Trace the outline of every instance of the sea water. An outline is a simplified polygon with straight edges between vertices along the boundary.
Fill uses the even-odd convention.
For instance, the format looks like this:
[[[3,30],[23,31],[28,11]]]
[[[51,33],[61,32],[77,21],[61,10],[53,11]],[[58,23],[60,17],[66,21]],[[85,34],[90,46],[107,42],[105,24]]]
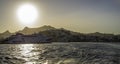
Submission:
[[[77,42],[74,42],[70,43],[59,43],[43,44],[0,44],[0,64],[120,64],[120,44],[106,43],[96,43],[98,42],[94,43],[81,42],[75,43]]]

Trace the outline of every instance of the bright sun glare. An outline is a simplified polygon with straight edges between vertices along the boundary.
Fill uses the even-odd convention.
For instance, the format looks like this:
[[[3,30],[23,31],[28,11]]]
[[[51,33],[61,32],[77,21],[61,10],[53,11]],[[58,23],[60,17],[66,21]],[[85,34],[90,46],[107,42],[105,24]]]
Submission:
[[[36,19],[37,21],[38,15],[38,11],[36,7],[31,4],[26,4],[22,5],[18,8],[17,13],[18,18],[21,23],[27,26],[32,25],[34,22],[35,24]]]

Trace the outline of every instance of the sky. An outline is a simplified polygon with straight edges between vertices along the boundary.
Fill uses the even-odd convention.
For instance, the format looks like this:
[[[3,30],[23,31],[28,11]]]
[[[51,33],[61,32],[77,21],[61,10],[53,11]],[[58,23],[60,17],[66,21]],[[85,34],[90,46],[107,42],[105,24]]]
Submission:
[[[5,32],[3,31],[9,30],[10,32],[14,32],[20,30],[21,30],[26,26],[21,24],[20,24],[18,19],[16,15],[16,12],[19,6],[20,6],[27,3],[33,4],[37,9],[39,13],[40,16],[39,17],[36,21],[37,21],[35,25],[30,26],[28,26],[32,28],[39,27],[45,25],[50,25],[57,28],[63,28],[74,31],[84,33],[91,33],[95,32],[108,33],[120,34],[120,15],[120,0],[0,0],[0,33]]]

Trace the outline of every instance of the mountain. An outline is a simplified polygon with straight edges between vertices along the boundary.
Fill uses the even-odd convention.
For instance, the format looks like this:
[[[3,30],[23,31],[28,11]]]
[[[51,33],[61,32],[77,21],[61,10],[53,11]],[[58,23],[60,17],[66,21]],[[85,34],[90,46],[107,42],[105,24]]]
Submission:
[[[39,36],[39,34],[44,35],[52,39],[50,40],[53,42],[120,42],[120,35],[108,34],[96,32],[96,33],[85,34],[71,31],[70,30],[62,29],[56,29],[52,30],[48,30],[39,32],[38,34]]]
[[[22,30],[17,32],[17,33],[21,33],[27,35],[31,34],[38,33],[41,31],[50,30],[55,29],[57,29],[51,26],[44,25],[44,26],[37,28],[30,28],[26,27]]]
[[[87,35],[98,36],[102,36],[100,37],[104,36],[102,37],[107,36],[114,36],[114,34],[110,34],[104,33],[94,32],[96,33],[90,33]]]
[[[39,35],[37,36],[42,35],[47,37],[45,38],[51,38],[49,40],[52,42],[120,42],[120,35],[109,34],[101,33],[98,32],[86,34],[82,33],[75,32],[73,31],[67,30],[63,28],[57,29],[59,28],[55,28],[51,26],[45,26],[47,25],[37,28],[30,28],[26,27],[22,30],[15,33],[18,34],[23,34],[23,36],[27,36],[26,35],[30,38],[29,36],[34,36]],[[2,40],[5,41],[12,39],[14,37],[11,37],[14,36],[15,37],[17,37],[17,35],[14,35],[8,31],[5,32],[1,34],[0,35],[2,37],[7,37],[9,38]],[[35,37],[35,39],[40,39],[36,37]],[[13,35],[11,36],[10,35],[11,35]]]
[[[8,30],[2,33],[0,33],[0,39],[3,39],[8,37],[14,34],[12,32],[11,34]]]

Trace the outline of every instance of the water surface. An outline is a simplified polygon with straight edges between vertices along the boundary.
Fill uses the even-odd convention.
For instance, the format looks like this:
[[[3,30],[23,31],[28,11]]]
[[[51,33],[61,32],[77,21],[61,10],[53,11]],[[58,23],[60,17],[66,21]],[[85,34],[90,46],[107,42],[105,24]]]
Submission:
[[[105,43],[88,43],[82,42],[76,43],[72,42],[74,43],[60,43],[44,44],[0,44],[0,64],[120,64],[120,46],[119,44]]]

